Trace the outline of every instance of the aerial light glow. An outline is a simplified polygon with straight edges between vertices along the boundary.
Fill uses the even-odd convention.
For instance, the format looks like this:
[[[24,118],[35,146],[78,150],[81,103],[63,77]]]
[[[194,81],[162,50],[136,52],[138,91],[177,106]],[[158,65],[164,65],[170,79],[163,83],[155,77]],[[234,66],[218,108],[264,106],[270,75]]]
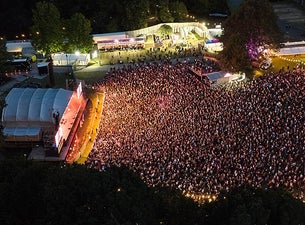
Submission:
[[[80,82],[77,89],[77,94],[78,98],[80,98],[82,94],[82,87],[81,82]]]
[[[229,77],[233,75],[230,73],[226,73],[224,77]]]

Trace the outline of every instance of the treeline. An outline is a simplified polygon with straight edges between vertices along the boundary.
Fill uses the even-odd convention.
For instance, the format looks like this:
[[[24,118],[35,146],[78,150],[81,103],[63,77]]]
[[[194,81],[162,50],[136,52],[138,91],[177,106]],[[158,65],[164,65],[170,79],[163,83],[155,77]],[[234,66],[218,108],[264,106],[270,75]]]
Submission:
[[[65,19],[69,19],[76,13],[80,13],[90,20],[92,28],[92,33],[101,33],[139,29],[155,23],[164,22],[182,21],[193,20],[193,16],[203,17],[212,12],[228,12],[226,0],[138,0],[96,0],[92,1],[82,0],[46,0],[46,2],[54,4],[58,9],[61,16]],[[29,29],[32,25],[32,19],[33,15],[32,11],[39,0],[30,0],[26,1],[20,0],[2,0],[0,3],[0,36],[6,36],[7,39],[15,39],[17,34],[19,39],[23,33],[27,37],[29,37]]]
[[[289,194],[282,190],[266,190],[262,189],[256,190],[250,187],[241,187],[222,194],[217,201],[200,205],[185,197],[177,190],[162,187],[148,188],[137,175],[125,168],[110,168],[103,172],[91,169],[78,165],[74,165],[39,163],[20,161],[1,161],[0,166],[0,224],[20,225],[32,224],[42,225],[97,224],[162,224],[185,225],[189,224],[208,225],[241,225],[261,225],[265,224],[272,225],[305,225],[305,205],[300,201],[295,199]]]

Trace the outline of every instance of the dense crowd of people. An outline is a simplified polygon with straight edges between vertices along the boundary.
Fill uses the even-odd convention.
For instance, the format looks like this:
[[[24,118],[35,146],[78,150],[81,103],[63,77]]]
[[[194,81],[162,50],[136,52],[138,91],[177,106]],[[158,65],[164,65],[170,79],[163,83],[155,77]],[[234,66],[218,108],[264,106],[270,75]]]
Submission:
[[[303,71],[284,71],[269,74],[257,79],[241,83],[222,86],[212,86],[208,80],[199,80],[188,70],[195,65],[196,71],[206,71],[207,65],[201,58],[191,62],[179,62],[175,64],[168,62],[154,63],[110,71],[105,80],[95,85],[106,92],[101,123],[98,135],[93,148],[86,163],[88,166],[103,170],[112,165],[126,166],[140,175],[145,182],[152,186],[158,185],[171,186],[190,193],[204,193],[216,196],[223,190],[228,190],[233,187],[248,184],[257,187],[271,188],[280,186],[289,189],[295,196],[302,197],[305,186],[304,152],[305,148],[305,117],[304,113],[305,85],[305,76]]]

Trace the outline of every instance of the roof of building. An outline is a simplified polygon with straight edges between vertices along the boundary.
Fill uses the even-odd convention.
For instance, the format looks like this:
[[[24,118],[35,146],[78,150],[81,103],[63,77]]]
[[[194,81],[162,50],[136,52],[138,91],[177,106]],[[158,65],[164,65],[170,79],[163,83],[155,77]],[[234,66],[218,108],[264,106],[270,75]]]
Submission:
[[[41,123],[56,123],[53,117],[53,113],[59,113],[59,119],[61,118],[66,108],[73,93],[72,91],[63,89],[57,89],[27,88],[13,88],[6,97],[5,101],[7,105],[4,108],[2,114],[2,121],[4,126],[28,126],[32,124],[37,126]]]

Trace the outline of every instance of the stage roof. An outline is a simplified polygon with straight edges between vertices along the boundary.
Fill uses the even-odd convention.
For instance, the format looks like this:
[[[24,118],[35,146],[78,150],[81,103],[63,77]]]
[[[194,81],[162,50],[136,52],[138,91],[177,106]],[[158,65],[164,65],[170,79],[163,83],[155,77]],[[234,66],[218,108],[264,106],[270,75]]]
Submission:
[[[210,81],[217,81],[219,79],[223,78],[225,76],[225,72],[221,71],[217,72],[208,73],[207,76]]]
[[[53,117],[53,113],[59,113],[59,119],[61,118],[66,108],[73,93],[72,91],[62,89],[58,89],[24,88],[13,88],[6,97],[5,101],[7,105],[3,110],[2,115],[2,121],[4,126],[27,126],[32,124],[35,125],[42,123],[50,123],[54,124],[55,120]]]

